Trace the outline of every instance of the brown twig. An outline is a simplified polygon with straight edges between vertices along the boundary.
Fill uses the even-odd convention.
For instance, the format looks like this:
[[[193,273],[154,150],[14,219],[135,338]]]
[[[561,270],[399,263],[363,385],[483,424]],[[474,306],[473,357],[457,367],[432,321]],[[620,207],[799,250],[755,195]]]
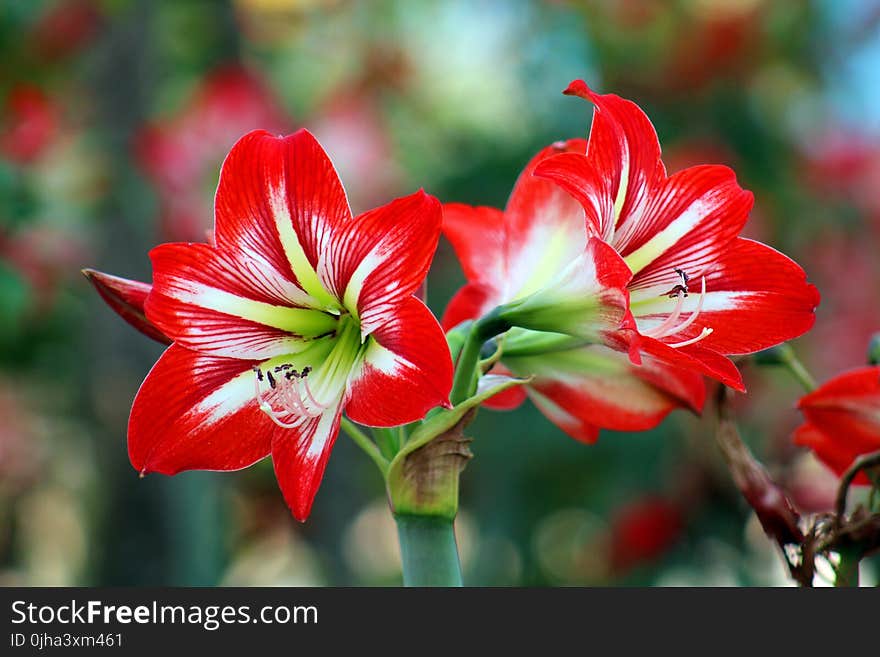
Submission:
[[[845,516],[848,493],[849,488],[855,478],[860,472],[876,467],[880,466],[880,449],[878,451],[863,455],[858,457],[842,476],[837,495],[835,507],[836,513],[836,520],[838,529]]]
[[[717,399],[719,422],[716,439],[737,487],[756,514],[766,534],[778,544],[793,579],[803,586],[811,586],[813,574],[813,558],[807,558],[805,547],[811,543],[800,528],[800,515],[792,502],[785,493],[772,479],[764,467],[756,460],[747,446],[743,443],[729,410],[727,389],[722,386]],[[791,545],[799,551],[800,560],[794,560],[788,552]]]

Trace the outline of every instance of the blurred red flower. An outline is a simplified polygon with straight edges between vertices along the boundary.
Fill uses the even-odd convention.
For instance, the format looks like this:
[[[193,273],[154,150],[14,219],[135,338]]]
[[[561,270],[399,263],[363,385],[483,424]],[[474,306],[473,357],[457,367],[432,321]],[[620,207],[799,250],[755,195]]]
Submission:
[[[102,20],[102,14],[94,0],[61,0],[50,4],[49,8],[40,17],[29,35],[29,40],[37,54],[48,60],[59,60],[80,50],[96,36]]]
[[[677,506],[661,498],[648,497],[617,509],[611,522],[610,537],[610,563],[613,573],[622,574],[640,565],[655,560],[671,548],[679,539],[683,531],[684,521],[681,511]]]
[[[161,228],[167,238],[203,242],[211,226],[211,192],[216,186],[215,172],[226,153],[241,135],[255,129],[264,129],[274,133],[284,133],[289,126],[289,121],[268,87],[252,73],[235,65],[216,70],[203,79],[188,101],[179,112],[144,128],[136,140],[136,157],[155,186],[161,205]]]
[[[874,366],[849,371],[830,380],[800,400],[798,405],[806,421],[794,434],[795,443],[812,449],[819,459],[839,475],[843,474],[858,456],[880,450],[880,367]],[[867,485],[872,483],[863,471],[855,479],[853,483]]]
[[[59,133],[59,111],[55,103],[40,89],[29,84],[20,83],[12,87],[6,98],[2,114],[2,132],[0,132],[0,155],[18,164],[29,164],[38,159],[53,142]]]

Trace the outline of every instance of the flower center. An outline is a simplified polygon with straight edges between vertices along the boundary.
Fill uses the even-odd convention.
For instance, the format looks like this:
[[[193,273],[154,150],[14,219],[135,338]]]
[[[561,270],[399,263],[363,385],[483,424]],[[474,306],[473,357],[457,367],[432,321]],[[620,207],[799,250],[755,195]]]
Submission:
[[[255,397],[260,409],[277,425],[284,428],[296,428],[306,420],[320,416],[328,409],[338,404],[346,389],[351,371],[358,365],[366,346],[361,344],[359,324],[349,315],[342,315],[334,335],[326,338],[303,352],[286,357],[283,362],[273,359],[253,368]]]
[[[299,371],[293,368],[293,364],[285,363],[263,373],[262,367],[254,366],[255,378],[255,396],[261,410],[265,413],[278,425],[284,428],[293,428],[299,425],[303,418],[317,417],[329,406],[318,401],[312,391],[307,378],[312,369],[309,365]],[[261,390],[261,384],[265,379],[270,391],[275,391],[275,399],[281,402],[282,410],[277,412]],[[282,418],[292,416],[297,418],[292,422],[287,422]]]
[[[686,329],[694,323],[702,311],[706,290],[706,283],[705,276],[701,277],[701,289],[698,303],[696,308],[684,321],[679,321],[681,316],[685,298],[690,294],[688,286],[689,278],[685,270],[678,269],[674,271],[679,275],[681,282],[672,288],[668,294],[669,298],[676,298],[676,305],[666,319],[659,325],[643,332],[644,336],[660,339],[674,335]],[[709,336],[714,330],[709,327],[704,327],[698,336],[690,339],[673,343],[666,343],[673,348],[678,348],[697,343]]]

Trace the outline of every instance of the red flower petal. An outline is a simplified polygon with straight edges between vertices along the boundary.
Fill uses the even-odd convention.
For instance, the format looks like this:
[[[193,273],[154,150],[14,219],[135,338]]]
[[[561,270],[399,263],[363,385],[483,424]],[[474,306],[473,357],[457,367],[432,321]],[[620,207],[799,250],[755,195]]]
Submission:
[[[607,179],[597,171],[588,157],[578,152],[569,152],[547,158],[539,163],[534,170],[534,176],[553,182],[566,192],[582,206],[592,233],[603,239],[612,239],[614,224],[612,219],[614,212],[614,201]]]
[[[328,247],[331,236],[351,221],[351,214],[343,188],[329,158],[312,135],[303,129],[291,135],[277,138],[264,131],[254,131],[241,138],[231,150],[224,163],[215,200],[215,240],[218,247],[235,251],[277,273],[273,277],[294,282],[315,299],[310,305],[327,305],[331,300],[325,288],[330,289],[327,281],[319,281],[316,273],[320,257]]]
[[[719,257],[706,274],[706,294],[702,301],[702,309],[696,321],[685,330],[666,341],[682,341],[698,336],[703,327],[711,327],[714,331],[698,345],[724,354],[747,354],[759,351],[802,335],[813,326],[815,319],[814,311],[820,300],[818,290],[806,281],[806,275],[800,266],[786,256],[763,244],[738,237]],[[668,311],[671,301],[662,293],[653,303],[639,302],[653,293],[646,290],[634,290],[631,295],[637,319],[650,318],[652,309]],[[682,306],[683,313],[693,312],[700,302],[699,285],[691,278],[691,294]],[[656,321],[662,321],[664,314],[659,314]]]
[[[479,283],[468,283],[457,292],[450,301],[445,309],[441,324],[444,331],[448,331],[464,321],[479,318],[497,305],[496,301],[499,297],[498,292],[489,286]]]
[[[163,333],[148,320],[144,311],[144,303],[152,288],[151,284],[125,279],[90,269],[83,269],[83,273],[102,298],[116,313],[137,330],[155,340],[165,344],[169,344],[173,341]]]
[[[341,404],[326,410],[321,416],[305,419],[298,428],[277,431],[272,442],[271,453],[276,477],[285,499],[295,518],[301,522],[307,519],[320,484],[331,452],[339,431],[341,412]]]
[[[371,336],[376,341],[368,347],[361,373],[350,385],[350,397],[345,411],[353,421],[370,426],[397,426],[421,419],[433,406],[448,405],[448,396],[452,386],[453,369],[450,353],[441,329],[431,312],[417,298],[409,297],[395,312],[393,320],[380,326]]]
[[[675,408],[684,407],[700,413],[705,399],[705,388],[701,375],[671,366],[647,355],[641,366],[632,364],[625,354],[597,345],[592,345],[575,349],[531,356],[505,359],[505,364],[519,376],[537,376],[528,393],[546,416],[572,437],[589,443],[596,442],[599,427],[623,431],[639,431],[655,427]]]
[[[693,370],[717,380],[740,392],[745,392],[745,388],[741,374],[732,361],[717,352],[701,347],[699,343],[694,345],[678,348],[674,348],[658,340],[643,336],[638,336],[638,343],[640,350],[655,357],[659,360],[673,366],[688,370]]]
[[[533,175],[540,163],[552,157],[567,153],[585,153],[587,146],[586,139],[574,139],[564,142],[558,142],[542,149],[528,163],[517,179],[505,209],[504,229],[506,234],[506,252],[511,264],[522,259],[516,255],[529,248],[535,240],[550,233],[563,232],[583,236],[585,228],[583,215],[578,203],[556,185]]]
[[[335,318],[317,310],[295,307],[296,288],[263,262],[247,260],[243,254],[201,244],[164,244],[153,249],[150,254],[154,270],[154,285],[145,305],[147,318],[180,345],[215,355],[257,360],[301,351],[305,343],[301,338],[320,335],[335,328]]]
[[[524,385],[517,385],[502,391],[491,397],[483,403],[483,406],[495,410],[501,411],[514,410],[523,404],[527,397],[527,392]],[[500,363],[496,363],[486,374],[492,376],[505,376],[512,377],[513,375],[509,369]]]
[[[795,444],[812,449],[816,457],[832,470],[838,476],[842,476],[863,452],[847,442],[846,434],[838,433],[833,437],[828,435],[815,426],[807,423],[802,425],[795,430],[793,440]],[[854,485],[872,485],[866,473],[861,472],[853,480]]]
[[[830,438],[839,449],[849,454],[862,454],[880,450],[880,366],[856,369],[834,378],[800,400],[798,405],[808,422]]]
[[[426,276],[439,240],[442,216],[439,201],[422,190],[361,215],[333,235],[327,256],[323,259],[319,268],[323,279],[334,282],[333,290],[351,312],[359,316],[363,336],[369,335],[385,322],[392,321],[398,305],[413,294],[419,288]]]
[[[508,238],[504,213],[496,208],[486,207],[477,207],[456,203],[448,203],[442,205],[442,233],[452,244],[466,278],[470,281],[490,282],[496,284],[505,279],[507,270],[507,260]]]
[[[226,358],[218,358],[191,351],[173,344],[162,355],[141,386],[134,401],[128,425],[128,449],[132,465],[141,473],[156,472],[171,475],[188,469],[235,470],[243,468],[268,455],[274,426],[266,415],[260,411],[254,397],[252,362]]]
[[[647,116],[635,103],[612,94],[601,95],[594,92],[580,79],[571,83],[564,93],[581,97],[593,103],[595,108],[586,158],[595,170],[601,173],[606,186],[606,193],[614,205],[615,213],[602,217],[599,235],[607,238],[611,234],[611,225],[622,226],[629,216],[639,216],[649,198],[648,191],[659,181],[665,179],[665,169],[660,159],[660,145],[654,128]]]
[[[626,219],[615,235],[614,244],[634,272],[633,288],[646,287],[666,282],[675,268],[683,269],[695,280],[702,274],[706,267],[717,259],[742,229],[753,204],[753,195],[739,187],[733,171],[722,165],[703,165],[688,168],[673,175],[655,189],[642,215]]]
[[[571,140],[544,148],[528,163],[516,182],[504,213],[491,208],[451,204],[444,205],[443,231],[455,249],[467,278],[498,290],[503,302],[532,293],[546,283],[583,250],[587,237],[583,209],[564,191],[554,184],[531,175],[539,163],[560,153],[584,151],[585,140]]]

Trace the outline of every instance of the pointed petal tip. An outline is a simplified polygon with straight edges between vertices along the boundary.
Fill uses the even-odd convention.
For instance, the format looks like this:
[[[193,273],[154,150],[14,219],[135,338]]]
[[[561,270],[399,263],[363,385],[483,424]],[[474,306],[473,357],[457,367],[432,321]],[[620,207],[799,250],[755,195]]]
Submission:
[[[588,100],[592,100],[594,93],[589,87],[583,79],[576,79],[569,84],[567,88],[563,92],[564,95],[575,96],[583,98]]]

